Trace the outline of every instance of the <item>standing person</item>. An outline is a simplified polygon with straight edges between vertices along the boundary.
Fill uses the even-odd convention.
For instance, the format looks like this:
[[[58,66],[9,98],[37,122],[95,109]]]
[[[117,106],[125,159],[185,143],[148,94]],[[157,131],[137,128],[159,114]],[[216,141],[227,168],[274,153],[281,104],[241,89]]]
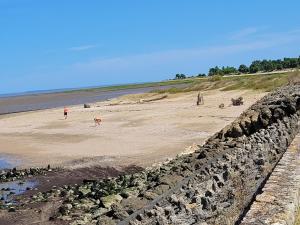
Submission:
[[[67,107],[64,107],[64,118],[67,119],[68,115],[68,111],[69,111]]]

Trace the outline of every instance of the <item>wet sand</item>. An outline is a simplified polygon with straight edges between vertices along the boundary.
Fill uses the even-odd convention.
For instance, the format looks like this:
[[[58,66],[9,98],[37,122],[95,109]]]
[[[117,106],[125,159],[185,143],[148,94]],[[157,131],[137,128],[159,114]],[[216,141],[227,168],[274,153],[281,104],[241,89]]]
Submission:
[[[66,105],[71,105],[82,104],[92,102],[102,101],[118,97],[124,95],[142,93],[151,92],[149,91],[156,90],[167,89],[171,87],[183,87],[187,84],[176,84],[178,85],[155,86],[151,87],[137,88],[131,88],[122,90],[106,91],[99,89],[92,89],[88,91],[80,90],[66,92],[50,93],[39,93],[27,95],[12,96],[8,97],[0,96],[0,114],[7,114],[11,113],[32,111],[37,110],[54,108],[58,107],[62,107]]]
[[[117,166],[136,165],[145,167],[167,159],[172,158],[181,153],[191,151],[198,145],[202,145],[207,138],[231,122],[247,108],[264,95],[264,93],[243,90],[222,92],[216,90],[203,92],[205,105],[195,106],[197,92],[169,95],[166,99],[140,104],[141,99],[160,97],[154,94],[147,94],[123,96],[117,99],[92,104],[91,108],[85,110],[82,105],[70,107],[69,118],[64,121],[61,108],[0,116],[0,154],[8,155],[13,160],[18,163],[18,167],[44,166],[48,164],[55,166],[61,166],[71,169],[95,166]],[[241,106],[230,106],[230,99],[243,96],[245,104]],[[100,126],[95,126],[93,118],[99,115],[103,120]],[[224,110],[217,107],[222,103],[226,104]]]

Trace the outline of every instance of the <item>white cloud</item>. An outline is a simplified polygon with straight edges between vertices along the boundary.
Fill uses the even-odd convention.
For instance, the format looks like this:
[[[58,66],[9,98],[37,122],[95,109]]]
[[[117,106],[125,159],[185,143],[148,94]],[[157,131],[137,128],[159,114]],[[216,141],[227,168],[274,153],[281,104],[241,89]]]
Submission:
[[[136,70],[145,71],[154,67],[164,67],[168,65],[175,67],[179,64],[182,65],[185,63],[187,64],[191,61],[199,61],[199,63],[203,60],[212,60],[218,57],[224,57],[244,52],[268,49],[281,46],[298,41],[300,41],[300,30],[295,30],[282,33],[263,34],[255,37],[255,40],[250,40],[239,43],[198,48],[190,49],[176,49],[165,51],[150,53],[132,55],[109,58],[94,59],[90,61],[76,63],[70,66],[73,69],[84,72],[116,72]],[[250,30],[248,31],[249,35]]]
[[[98,47],[95,45],[83,45],[81,46],[77,46],[69,48],[68,50],[73,51],[82,51],[87,50]]]
[[[233,33],[230,35],[230,39],[233,40],[238,40],[249,37],[250,36],[258,33],[260,29],[255,27],[248,27]]]

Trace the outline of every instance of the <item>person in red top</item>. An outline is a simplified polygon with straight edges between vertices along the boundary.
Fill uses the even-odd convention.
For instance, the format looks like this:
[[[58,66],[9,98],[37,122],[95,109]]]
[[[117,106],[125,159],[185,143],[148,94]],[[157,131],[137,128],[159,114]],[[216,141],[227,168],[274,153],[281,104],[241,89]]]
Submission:
[[[64,107],[64,118],[67,119],[68,115],[68,110],[69,112],[68,108]]]

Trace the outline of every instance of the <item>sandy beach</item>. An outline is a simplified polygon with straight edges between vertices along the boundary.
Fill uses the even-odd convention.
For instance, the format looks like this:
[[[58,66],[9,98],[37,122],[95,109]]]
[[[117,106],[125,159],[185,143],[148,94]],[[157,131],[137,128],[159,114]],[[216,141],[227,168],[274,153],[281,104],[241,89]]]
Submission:
[[[130,165],[149,166],[156,162],[160,162],[184,152],[192,151],[194,146],[201,145],[210,136],[231,122],[246,109],[265,94],[248,90],[224,91],[213,90],[204,92],[204,105],[196,106],[196,92],[168,95],[168,97],[161,100],[141,103],[142,99],[150,99],[160,96],[156,94],[139,94],[122,96],[116,99],[91,104],[91,108],[83,108],[83,104],[70,107],[69,117],[66,121],[63,117],[63,108],[59,108],[23,113],[4,115],[0,117],[0,154],[7,157],[19,167],[44,166],[48,164],[70,168],[76,168],[97,165],[105,166]],[[230,106],[231,98],[244,97],[244,106]],[[100,115],[102,122],[100,126],[95,126],[93,118]],[[226,104],[224,110],[217,107],[222,103]]]

